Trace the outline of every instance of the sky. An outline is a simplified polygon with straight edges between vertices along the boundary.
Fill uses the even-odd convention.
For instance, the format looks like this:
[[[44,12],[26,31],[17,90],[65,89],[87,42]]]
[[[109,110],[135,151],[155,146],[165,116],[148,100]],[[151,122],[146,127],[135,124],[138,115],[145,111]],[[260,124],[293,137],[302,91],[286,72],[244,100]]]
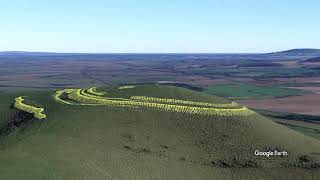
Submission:
[[[272,52],[295,48],[320,48],[320,0],[314,0],[180,0],[77,0],[73,1],[61,0],[0,0],[0,51],[28,51],[106,53],[249,53]]]

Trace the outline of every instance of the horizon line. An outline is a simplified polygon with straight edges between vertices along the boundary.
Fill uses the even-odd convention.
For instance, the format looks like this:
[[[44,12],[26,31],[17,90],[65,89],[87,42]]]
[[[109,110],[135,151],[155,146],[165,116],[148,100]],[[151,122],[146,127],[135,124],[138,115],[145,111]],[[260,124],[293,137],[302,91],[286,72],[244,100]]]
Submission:
[[[8,50],[2,51],[0,51],[0,55],[2,53],[22,53],[20,54],[27,53],[37,53],[56,54],[266,54],[284,52],[294,50],[320,50],[320,49],[314,48],[292,48],[294,49],[289,49],[276,51],[260,52],[74,52],[68,51],[70,52],[48,51],[20,51],[12,50],[6,51]]]
[[[266,54],[264,53],[259,53],[255,52],[251,53],[243,52],[57,52],[51,51],[53,52],[47,51],[0,51],[0,55],[2,53],[22,53],[20,54],[27,53],[35,53],[54,54]]]

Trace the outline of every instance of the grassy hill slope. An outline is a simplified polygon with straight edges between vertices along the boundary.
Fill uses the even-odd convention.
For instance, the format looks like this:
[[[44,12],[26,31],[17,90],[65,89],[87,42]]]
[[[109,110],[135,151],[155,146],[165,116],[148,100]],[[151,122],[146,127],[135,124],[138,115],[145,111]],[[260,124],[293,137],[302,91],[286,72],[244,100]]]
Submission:
[[[73,106],[57,103],[53,97],[54,91],[27,92],[0,94],[0,123],[2,128],[0,139],[0,177],[4,179],[256,179],[263,177],[270,179],[302,179],[319,177],[320,145],[319,140],[308,137],[257,114],[246,117],[223,117],[196,115],[174,112],[166,112],[149,109],[136,109],[102,106]],[[145,85],[129,89],[107,88],[99,88],[98,91],[106,91],[110,97],[127,97],[140,95],[163,98],[173,98],[185,100],[218,103],[227,103],[225,99],[185,89],[167,86]],[[25,101],[38,107],[44,107],[48,119],[42,120],[37,120],[10,107],[17,96],[27,96]],[[270,150],[287,151],[289,156],[281,157],[263,157],[254,155],[255,150],[266,151]],[[23,123],[22,119],[30,119]]]

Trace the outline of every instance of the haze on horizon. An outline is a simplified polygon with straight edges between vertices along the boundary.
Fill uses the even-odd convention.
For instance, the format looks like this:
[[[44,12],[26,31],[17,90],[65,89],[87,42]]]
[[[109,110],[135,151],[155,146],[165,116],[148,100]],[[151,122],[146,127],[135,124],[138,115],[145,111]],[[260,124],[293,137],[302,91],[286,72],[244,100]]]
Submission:
[[[0,18],[1,22],[0,35],[0,51],[25,51],[48,52],[75,52],[98,53],[235,53],[258,53],[278,51],[297,48],[320,48],[320,38],[318,34],[320,27],[320,20],[318,22],[320,2],[315,0],[311,0],[307,2],[285,0],[280,2],[275,0],[263,1],[244,0],[240,2],[235,0],[217,1],[205,0],[196,3],[190,0],[152,1],[142,0],[137,3],[133,0],[109,1],[98,0],[94,1],[88,1],[80,0],[75,3],[58,0],[54,1],[44,0],[14,0],[8,1],[0,0]]]

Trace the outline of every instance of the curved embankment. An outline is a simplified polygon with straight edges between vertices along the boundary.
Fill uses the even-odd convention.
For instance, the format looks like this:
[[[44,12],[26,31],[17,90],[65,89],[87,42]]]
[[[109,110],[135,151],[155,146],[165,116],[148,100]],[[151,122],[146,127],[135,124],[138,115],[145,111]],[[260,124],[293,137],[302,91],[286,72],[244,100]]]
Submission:
[[[92,88],[88,88],[87,91],[88,93],[93,95],[100,96],[106,95],[108,93],[102,92],[97,92],[96,87],[90,87]]]
[[[15,99],[14,107],[18,109],[26,112],[31,113],[34,115],[34,118],[41,119],[45,119],[47,115],[43,114],[44,108],[40,108],[29,105],[23,103],[24,99],[22,97],[18,97],[16,98]]]
[[[159,110],[171,112],[177,112],[194,114],[218,116],[246,116],[254,114],[254,112],[245,107],[233,102],[225,104],[220,104],[201,102],[196,102],[183,100],[173,99],[158,98],[142,96],[133,96],[127,99],[125,98],[111,98],[102,96],[108,94],[104,92],[97,92],[95,87],[87,89],[69,89],[61,90],[57,91],[55,97],[56,101],[64,104],[73,105],[99,105],[112,106],[134,108],[146,108]]]
[[[120,90],[127,89],[131,89],[136,87],[134,86],[122,86],[117,88]]]

